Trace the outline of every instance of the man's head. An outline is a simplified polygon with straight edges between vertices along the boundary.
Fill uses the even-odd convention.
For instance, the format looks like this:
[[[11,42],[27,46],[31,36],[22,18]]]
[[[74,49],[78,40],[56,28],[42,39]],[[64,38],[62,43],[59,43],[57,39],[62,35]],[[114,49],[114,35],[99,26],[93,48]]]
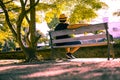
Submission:
[[[61,22],[65,22],[67,20],[67,16],[66,18],[65,14],[61,14],[59,17],[59,21]]]

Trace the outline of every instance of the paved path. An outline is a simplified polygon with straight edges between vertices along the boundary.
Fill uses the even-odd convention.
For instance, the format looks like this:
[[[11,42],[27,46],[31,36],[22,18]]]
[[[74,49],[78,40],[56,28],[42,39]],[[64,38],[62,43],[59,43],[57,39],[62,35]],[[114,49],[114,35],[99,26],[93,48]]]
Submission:
[[[20,60],[0,60],[0,80],[120,80],[120,59],[116,59],[112,60],[112,59],[108,61],[106,58],[81,58],[79,59],[74,59],[67,61],[56,61],[58,62],[52,61],[46,61],[34,63],[19,63]]]

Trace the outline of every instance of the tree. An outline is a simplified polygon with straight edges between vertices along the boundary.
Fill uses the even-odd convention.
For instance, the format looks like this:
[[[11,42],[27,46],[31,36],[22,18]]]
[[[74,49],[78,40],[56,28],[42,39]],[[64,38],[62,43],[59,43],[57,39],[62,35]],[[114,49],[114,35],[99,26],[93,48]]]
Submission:
[[[108,7],[106,3],[105,5],[105,3],[100,1],[101,0],[54,0],[53,3],[55,7],[51,10],[51,9],[46,11],[46,18],[45,18],[50,25],[50,27],[54,28],[55,26],[53,25],[57,24],[52,22],[54,21],[52,20],[55,20],[56,16],[57,17],[62,13],[63,13],[67,14],[69,23],[71,24],[78,23],[81,21],[88,20],[86,21],[90,21],[92,19],[97,17],[97,15],[96,11],[102,8],[104,8]],[[52,25],[51,25],[52,23],[54,24]]]
[[[9,1],[4,0],[0,0],[0,5],[5,15],[5,19],[8,26],[11,31],[19,44],[26,56],[26,61],[30,61],[35,60],[37,59],[36,54],[36,44],[39,37],[40,39],[40,35],[38,36],[35,35],[35,6],[38,4],[39,0],[35,1],[37,0],[27,0],[23,1],[25,0],[20,0],[21,6],[21,8],[19,8],[20,12],[20,13],[16,15],[18,15],[16,19],[15,17],[15,22],[17,22],[13,24],[11,18],[10,19],[10,14],[8,8],[6,7],[6,3],[11,2]],[[25,37],[25,38],[27,41],[28,42],[27,45],[24,45],[23,36],[21,33],[22,25],[24,19],[26,19],[29,25],[29,31],[28,31],[26,36]],[[30,16],[30,19],[28,15],[28,13]],[[13,2],[13,0],[10,1]],[[27,3],[31,2],[30,3],[30,4]],[[16,8],[18,8],[17,6]],[[30,14],[29,13],[30,11]]]
[[[120,11],[117,11],[112,14],[115,16],[120,16]]]
[[[104,8],[108,7],[107,4],[104,3],[99,0],[79,0],[79,2],[77,2],[77,3],[74,7],[73,14],[72,12],[70,19],[68,20],[72,23],[79,23],[81,21],[85,20],[90,21],[92,19],[97,17],[96,11],[102,8]]]

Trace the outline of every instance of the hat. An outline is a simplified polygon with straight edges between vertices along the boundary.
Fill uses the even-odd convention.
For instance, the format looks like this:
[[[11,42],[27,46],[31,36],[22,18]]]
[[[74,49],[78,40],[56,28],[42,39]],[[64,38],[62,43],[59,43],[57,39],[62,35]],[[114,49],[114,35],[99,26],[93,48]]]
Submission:
[[[62,14],[59,16],[59,20],[66,20],[68,18],[64,15],[66,14]]]

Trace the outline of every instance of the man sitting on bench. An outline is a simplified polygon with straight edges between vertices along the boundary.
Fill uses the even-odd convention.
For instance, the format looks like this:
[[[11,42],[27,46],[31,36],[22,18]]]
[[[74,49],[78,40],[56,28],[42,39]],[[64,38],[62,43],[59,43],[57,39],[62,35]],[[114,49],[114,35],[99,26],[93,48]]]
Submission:
[[[81,26],[88,26],[88,24],[80,24],[68,25],[70,24],[66,23],[67,17],[66,18],[65,14],[61,14],[59,18],[60,23],[55,27],[55,31],[61,30],[70,29],[77,28]],[[75,47],[71,48],[69,47],[67,48],[66,49],[66,57],[69,59],[74,59],[75,58],[72,54],[76,52],[80,47]],[[81,42],[79,41],[73,41],[75,42],[70,42],[60,43],[56,43],[56,46],[67,45],[81,44]],[[63,36],[57,36],[56,39],[61,39],[68,38],[72,37],[69,35],[65,35]]]

